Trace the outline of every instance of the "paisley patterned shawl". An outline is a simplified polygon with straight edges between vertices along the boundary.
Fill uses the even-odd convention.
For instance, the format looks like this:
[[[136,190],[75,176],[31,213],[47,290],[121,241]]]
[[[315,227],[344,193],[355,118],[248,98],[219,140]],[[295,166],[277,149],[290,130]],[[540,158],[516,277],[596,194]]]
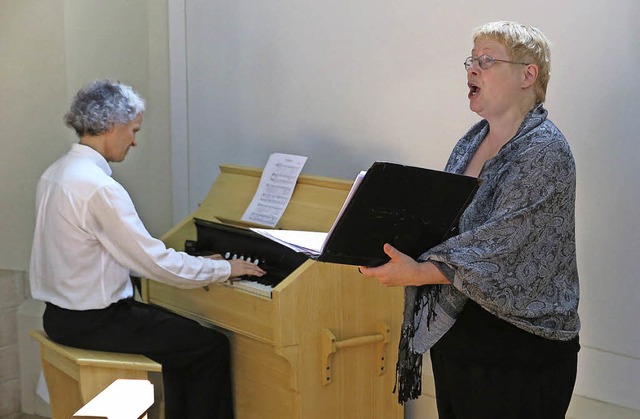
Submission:
[[[400,402],[419,396],[422,354],[429,349],[450,329],[469,297],[494,315],[526,331],[553,340],[570,340],[578,334],[580,324],[577,311],[579,296],[575,241],[575,187],[576,177],[574,159],[564,136],[549,119],[542,104],[538,104],[528,113],[515,136],[491,159],[486,162],[480,174],[483,182],[473,200],[462,215],[459,225],[460,234],[428,250],[418,260],[434,262],[453,285],[429,285],[405,288],[405,309],[397,370]],[[445,170],[461,174],[490,128],[484,119],[472,127],[454,148]]]

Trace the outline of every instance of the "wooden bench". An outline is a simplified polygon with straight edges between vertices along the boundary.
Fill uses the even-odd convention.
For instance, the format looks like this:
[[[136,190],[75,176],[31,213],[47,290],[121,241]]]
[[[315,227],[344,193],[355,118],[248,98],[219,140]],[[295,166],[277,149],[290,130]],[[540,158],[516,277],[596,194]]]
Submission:
[[[74,413],[117,379],[148,379],[148,372],[161,372],[161,365],[141,355],[86,350],[60,345],[50,340],[43,331],[32,331],[30,335],[40,343],[41,362],[49,393],[52,419],[69,419]]]

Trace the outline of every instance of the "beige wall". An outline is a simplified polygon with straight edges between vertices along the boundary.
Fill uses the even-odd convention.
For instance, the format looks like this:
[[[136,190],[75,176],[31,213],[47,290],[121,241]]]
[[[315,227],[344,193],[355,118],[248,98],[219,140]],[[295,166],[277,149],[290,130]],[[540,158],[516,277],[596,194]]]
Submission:
[[[19,305],[28,294],[26,282],[34,222],[34,199],[37,180],[44,169],[67,150],[77,139],[72,131],[64,126],[61,118],[68,108],[71,98],[82,85],[96,78],[112,78],[134,86],[148,101],[142,130],[138,136],[138,148],[129,154],[126,162],[114,165],[114,177],[128,189],[145,224],[152,234],[160,235],[172,225],[171,194],[171,168],[168,78],[167,4],[161,0],[0,0],[0,238],[0,378],[0,417],[19,412],[21,403],[19,376],[17,314]]]
[[[0,0],[0,150],[0,237],[0,268],[26,270],[30,251],[34,214],[35,184],[40,174],[51,161],[66,150],[70,141],[61,120],[67,98],[63,14],[62,1]]]
[[[356,171],[378,156],[433,166],[442,164],[453,140],[474,119],[459,98],[464,95],[462,61],[470,48],[468,32],[472,26],[492,18],[515,18],[541,26],[554,41],[554,69],[548,102],[555,122],[563,129],[574,149],[579,171],[578,233],[583,296],[581,308],[584,324],[578,390],[584,395],[636,408],[640,372],[638,314],[638,187],[638,78],[636,74],[640,59],[637,43],[640,6],[636,0],[622,0],[613,4],[603,0],[544,1],[534,8],[517,2],[494,0],[466,8],[455,2],[382,2],[349,1],[350,9],[339,1],[289,1],[262,3],[246,2],[188,2],[195,27],[188,28],[193,64],[189,71],[191,103],[178,103],[191,109],[191,138],[175,135],[174,142],[198,142],[180,165],[191,168],[192,179],[178,179],[186,186],[199,175],[205,177],[192,193],[188,205],[193,206],[210,185],[218,162],[261,165],[270,151],[309,152],[312,173],[350,177],[345,168]],[[128,188],[151,234],[160,234],[172,225],[171,152],[169,104],[167,0],[0,0],[0,270],[23,272],[27,270],[33,225],[35,184],[41,172],[77,139],[60,121],[74,91],[93,78],[112,77],[133,85],[149,102],[138,146],[124,163],[114,165],[114,176]],[[11,340],[0,342],[0,355],[12,361]],[[0,323],[11,325],[12,308],[0,311]],[[184,0],[171,1],[172,8],[184,4]],[[0,281],[14,281],[14,272]],[[359,54],[350,61],[352,49]],[[203,121],[218,123],[209,128]],[[212,14],[198,13],[202,7]],[[206,36],[213,29],[216,37]]]
[[[152,234],[159,235],[171,226],[171,171],[168,79],[167,2],[147,0],[82,0],[0,0],[0,145],[0,215],[0,268],[27,271],[34,220],[34,198],[37,179],[47,166],[66,151],[77,140],[73,132],[63,125],[62,118],[74,93],[84,84],[96,78],[112,78],[134,86],[148,101],[142,130],[138,136],[138,146],[123,163],[113,165],[114,175],[129,191],[145,224]]]
[[[20,369],[19,370],[18,320],[19,306],[24,301],[26,294],[26,275],[22,272],[0,269],[0,418],[4,418],[13,413],[20,411],[21,403]]]
[[[565,133],[574,153],[578,170],[577,215],[578,262],[581,282],[580,314],[583,322],[576,393],[640,410],[640,280],[640,225],[637,220],[640,207],[640,140],[640,79],[637,74],[640,67],[640,2],[636,0],[541,0],[534,3],[509,0],[487,0],[480,2],[405,0],[299,0],[214,2],[175,0],[186,5],[183,17],[171,13],[172,30],[183,28],[187,63],[180,71],[186,72],[187,136],[174,135],[174,143],[188,137],[188,197],[191,210],[207,192],[221,162],[262,166],[273,151],[308,155],[305,173],[352,178],[375,160],[388,160],[437,168],[443,166],[455,142],[478,117],[468,109],[466,75],[462,63],[472,49],[471,30],[487,21],[509,19],[540,27],[552,41],[552,72],[547,103],[551,119]]]

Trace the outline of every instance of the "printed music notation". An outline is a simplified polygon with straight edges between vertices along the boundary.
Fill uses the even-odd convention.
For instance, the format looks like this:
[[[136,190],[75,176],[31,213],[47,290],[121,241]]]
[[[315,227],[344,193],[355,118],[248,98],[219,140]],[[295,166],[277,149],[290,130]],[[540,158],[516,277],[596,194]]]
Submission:
[[[257,190],[252,201],[242,217],[243,222],[244,221],[275,227],[285,210],[291,198],[299,175],[308,157],[288,154],[277,153],[273,153],[269,158],[264,170]]]

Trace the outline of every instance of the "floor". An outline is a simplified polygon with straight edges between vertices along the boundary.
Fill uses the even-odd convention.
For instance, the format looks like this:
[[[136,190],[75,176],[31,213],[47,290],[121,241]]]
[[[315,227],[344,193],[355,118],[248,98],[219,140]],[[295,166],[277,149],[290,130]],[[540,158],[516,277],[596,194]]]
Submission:
[[[640,419],[640,411],[637,411],[606,403],[581,397],[574,397],[568,411],[567,419]]]
[[[567,419],[640,419],[640,412],[593,400],[584,398],[575,398],[570,407],[567,417]],[[45,419],[39,416],[24,414],[23,415],[11,416],[0,419]]]

